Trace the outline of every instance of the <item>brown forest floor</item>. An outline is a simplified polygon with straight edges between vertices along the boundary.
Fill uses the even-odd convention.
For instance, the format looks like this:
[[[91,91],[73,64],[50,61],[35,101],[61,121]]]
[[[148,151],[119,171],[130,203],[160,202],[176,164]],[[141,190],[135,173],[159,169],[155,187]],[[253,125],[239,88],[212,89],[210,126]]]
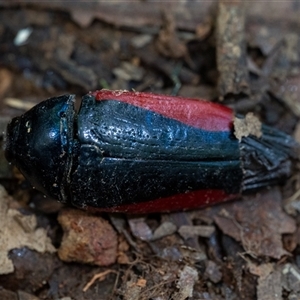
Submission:
[[[89,91],[104,88],[143,91],[166,94],[176,91],[181,96],[206,99],[228,105],[241,115],[252,111],[265,123],[285,131],[300,141],[300,2],[296,0],[278,2],[244,1],[122,1],[118,2],[54,1],[35,2],[1,0],[0,5],[0,121],[2,132],[10,118],[20,114],[44,99],[66,93],[76,94],[78,99]],[[299,176],[296,172],[284,186],[270,188],[234,201],[195,211],[136,216],[113,214],[90,215],[75,209],[66,208],[32,189],[20,174],[7,164],[1,152],[0,177],[4,189],[0,188],[0,299],[177,299],[215,299],[300,299],[300,265],[299,246],[300,240],[299,213],[300,209]]]

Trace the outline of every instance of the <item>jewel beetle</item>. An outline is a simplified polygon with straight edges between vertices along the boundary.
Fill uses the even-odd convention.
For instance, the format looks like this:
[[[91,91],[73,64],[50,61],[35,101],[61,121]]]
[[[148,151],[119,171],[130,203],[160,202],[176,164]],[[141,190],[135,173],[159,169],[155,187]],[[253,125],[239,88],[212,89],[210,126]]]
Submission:
[[[13,119],[8,125],[7,129],[5,153],[7,160],[17,166],[32,185],[47,195],[64,203],[87,209],[112,212],[143,213],[192,209],[236,198],[243,192],[277,183],[290,175],[292,166],[291,160],[296,158],[298,146],[292,138],[284,133],[266,126],[262,126],[262,137],[250,135],[239,140],[234,136],[234,112],[229,108],[218,104],[200,100],[138,92],[101,90],[90,93],[83,97],[80,109],[77,113],[74,107],[75,95],[64,95],[45,100],[24,114]]]

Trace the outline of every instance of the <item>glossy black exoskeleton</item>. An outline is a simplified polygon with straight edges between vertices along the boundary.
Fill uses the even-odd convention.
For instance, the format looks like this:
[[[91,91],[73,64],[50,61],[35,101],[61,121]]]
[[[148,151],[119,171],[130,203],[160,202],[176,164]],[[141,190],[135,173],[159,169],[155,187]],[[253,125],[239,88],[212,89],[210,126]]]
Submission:
[[[6,148],[6,159],[16,165],[19,169],[31,183],[35,187],[51,197],[59,200],[65,202],[72,162],[72,158],[75,140],[74,139],[74,126],[73,128],[75,114],[74,109],[74,95],[65,95],[59,97],[53,98],[39,104],[22,116],[14,118],[9,124],[7,129]]]
[[[90,207],[108,211],[135,212],[147,212],[189,209],[235,198],[244,190],[266,186],[275,183],[290,175],[291,169],[290,160],[297,145],[290,137],[275,130],[264,128],[262,138],[248,137],[239,142],[234,136],[232,126],[233,112],[228,108],[207,102],[154,94],[102,90],[84,96],[80,110],[77,114],[74,109],[74,95],[66,95],[49,99],[39,104],[21,116],[13,119],[7,128],[6,153],[7,159],[18,167],[32,185],[47,195],[60,201],[84,208]],[[204,119],[199,123],[197,118]]]

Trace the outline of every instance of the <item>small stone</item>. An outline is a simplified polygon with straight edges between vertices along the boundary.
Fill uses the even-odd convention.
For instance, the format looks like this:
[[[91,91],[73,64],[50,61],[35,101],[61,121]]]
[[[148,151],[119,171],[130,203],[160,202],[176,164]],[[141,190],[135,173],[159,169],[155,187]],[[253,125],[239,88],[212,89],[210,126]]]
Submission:
[[[222,274],[218,265],[214,262],[210,260],[209,260],[207,264],[205,272],[205,276],[211,281],[214,283],[216,283],[220,282],[222,278]]]
[[[170,235],[176,232],[177,228],[175,224],[171,222],[167,221],[165,222],[163,222],[154,232],[152,239],[153,240],[159,239],[166,236]]]
[[[116,261],[118,244],[117,239],[117,235],[111,225],[101,217],[87,213],[86,212],[74,209],[64,209],[59,215],[58,220],[64,231],[63,239],[60,247],[58,251],[58,254],[61,260],[69,262],[73,261],[103,266],[107,266],[114,263]]]
[[[191,226],[189,225],[184,225],[180,227],[178,231],[181,236],[185,239],[187,239],[196,236],[206,237],[210,237],[214,232],[215,231],[215,227],[214,226],[206,225]]]

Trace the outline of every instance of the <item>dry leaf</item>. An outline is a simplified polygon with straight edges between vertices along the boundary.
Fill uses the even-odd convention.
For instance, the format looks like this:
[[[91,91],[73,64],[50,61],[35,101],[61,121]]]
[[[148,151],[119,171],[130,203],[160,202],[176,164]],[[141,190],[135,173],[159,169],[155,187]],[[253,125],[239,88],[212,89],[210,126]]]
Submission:
[[[7,194],[4,188],[0,185],[0,261],[0,274],[7,274],[14,271],[14,267],[12,262],[8,257],[8,252],[13,249],[18,248],[27,247],[31,249],[42,253],[45,252],[50,252],[52,253],[56,251],[50,240],[46,232],[43,228],[36,228],[37,224],[36,216],[32,215],[24,215],[17,210],[9,207],[10,203],[12,200]]]
[[[214,217],[215,221],[221,230],[226,234],[241,242],[245,250],[250,254],[254,256],[267,256],[278,259],[285,255],[290,255],[283,247],[281,234],[292,233],[296,230],[295,220],[289,216],[282,210],[281,203],[281,195],[278,189],[272,189],[272,190],[259,193],[255,197],[251,196],[244,197],[243,200],[225,204],[221,206],[226,208],[226,215],[217,215]]]

